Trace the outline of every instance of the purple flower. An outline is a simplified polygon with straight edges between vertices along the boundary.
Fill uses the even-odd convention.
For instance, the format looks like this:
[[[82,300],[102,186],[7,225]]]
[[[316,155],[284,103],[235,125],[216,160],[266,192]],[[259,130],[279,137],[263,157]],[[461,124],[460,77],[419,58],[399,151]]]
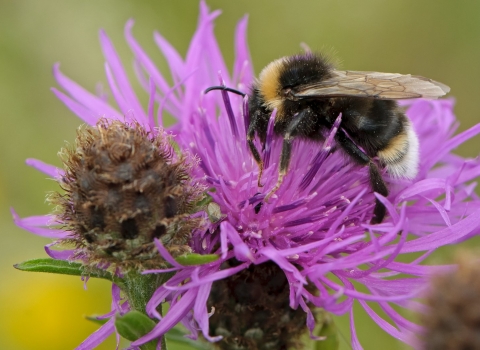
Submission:
[[[161,336],[181,321],[196,339],[199,330],[208,341],[218,341],[222,336],[210,333],[208,300],[215,282],[240,273],[250,267],[269,262],[281,268],[289,284],[289,306],[293,309],[302,308],[306,314],[306,326],[312,332],[316,322],[311,308],[317,307],[336,315],[350,313],[352,342],[353,349],[361,349],[355,330],[352,304],[357,301],[381,328],[398,339],[410,343],[420,327],[402,317],[393,306],[406,307],[408,302],[424,289],[429,275],[446,267],[425,265],[423,261],[437,248],[467,239],[480,232],[480,200],[475,193],[473,180],[480,175],[480,159],[465,159],[451,153],[454,148],[480,132],[480,124],[453,137],[457,127],[452,100],[427,101],[417,100],[404,103],[420,142],[420,170],[414,181],[393,179],[385,175],[391,192],[387,199],[371,192],[367,169],[353,164],[339,152],[332,151],[333,137],[341,121],[341,115],[324,144],[297,141],[293,148],[290,169],[281,187],[268,202],[262,200],[277,181],[281,139],[273,134],[273,114],[271,118],[263,156],[264,163],[263,188],[257,188],[258,168],[246,145],[247,101],[238,96],[220,92],[204,93],[205,88],[220,83],[246,92],[254,79],[246,38],[246,17],[239,22],[235,36],[235,59],[233,75],[229,74],[213,33],[213,22],[220,11],[210,12],[202,1],[199,22],[185,59],[159,34],[153,37],[169,64],[174,84],[170,86],[130,33],[134,22],[128,21],[125,30],[126,39],[136,57],[134,67],[140,82],[150,97],[148,106],[143,107],[134,92],[112,43],[104,32],[99,35],[106,61],[105,70],[116,107],[88,92],[62,74],[56,64],[53,74],[65,92],[53,89],[58,98],[87,124],[94,125],[101,118],[135,121],[149,129],[162,124],[162,113],[167,110],[178,122],[169,128],[180,148],[198,156],[202,162],[193,175],[211,188],[210,194],[222,213],[209,230],[195,233],[190,244],[193,251],[202,254],[218,254],[221,258],[215,262],[198,266],[184,266],[177,263],[161,243],[157,242],[158,251],[177,273],[166,283],[157,289],[147,306],[147,314],[160,320],[154,330],[131,345],[136,346]],[[16,218],[17,224],[37,234],[54,238],[65,238],[65,232],[45,227],[51,217]],[[376,196],[386,205],[388,215],[381,225],[369,225]],[[29,164],[53,177],[62,176],[61,170],[30,159]],[[157,306],[164,301],[170,302],[170,309],[165,316],[158,315]],[[387,321],[370,307],[375,302],[388,317]],[[159,273],[165,270],[149,270],[144,273]],[[235,259],[237,264],[224,264]],[[93,336],[97,342],[103,335]]]

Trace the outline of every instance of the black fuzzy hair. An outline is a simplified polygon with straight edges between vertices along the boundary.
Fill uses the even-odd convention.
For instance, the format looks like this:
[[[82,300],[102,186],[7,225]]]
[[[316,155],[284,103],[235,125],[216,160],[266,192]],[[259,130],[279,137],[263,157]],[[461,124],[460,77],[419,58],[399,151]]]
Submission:
[[[302,85],[306,85],[320,81],[328,78],[331,76],[330,72],[334,67],[324,55],[313,53],[304,53],[287,57],[280,73],[280,84],[283,89],[286,88]]]

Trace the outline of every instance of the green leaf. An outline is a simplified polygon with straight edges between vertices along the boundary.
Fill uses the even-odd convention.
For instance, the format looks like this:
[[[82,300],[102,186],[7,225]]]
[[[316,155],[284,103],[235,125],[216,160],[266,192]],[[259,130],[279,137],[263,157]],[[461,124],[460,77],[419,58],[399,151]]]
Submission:
[[[187,254],[176,257],[175,260],[179,263],[186,266],[195,265],[199,265],[209,263],[215,261],[219,259],[219,256],[215,254],[208,254],[204,255],[193,253],[189,254]]]
[[[99,278],[108,280],[117,283],[122,283],[121,279],[114,276],[109,272],[99,269],[95,269],[89,268],[88,273],[85,271],[85,267],[81,263],[64,261],[65,260],[59,260],[48,258],[44,258],[40,259],[34,259],[19,263],[14,265],[15,268],[22,271],[51,273],[78,276],[88,276],[94,278]]]
[[[171,341],[182,345],[182,349],[184,349],[184,346],[188,346],[189,349],[206,350],[210,350],[214,349],[211,344],[204,341],[198,341],[200,340],[195,341],[191,339],[183,337],[186,334],[177,328],[172,328],[166,335],[166,337],[169,342]]]
[[[323,324],[320,330],[317,335],[325,337],[327,338],[325,340],[317,341],[315,343],[315,350],[339,350],[339,339],[338,330],[334,322],[331,314],[324,312],[323,319]]]
[[[134,310],[129,312],[122,316],[116,316],[115,323],[116,329],[121,336],[130,341],[134,341],[140,338],[151,331],[155,326],[155,322],[144,314],[138,311]],[[153,340],[139,347],[143,350],[156,350],[157,340]]]

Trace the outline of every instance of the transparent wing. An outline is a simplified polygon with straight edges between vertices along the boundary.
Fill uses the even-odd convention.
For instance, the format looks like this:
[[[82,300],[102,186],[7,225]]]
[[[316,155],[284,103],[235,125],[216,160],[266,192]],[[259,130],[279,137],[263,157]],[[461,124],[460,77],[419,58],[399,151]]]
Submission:
[[[371,97],[381,99],[395,99],[426,98],[435,99],[446,94],[450,91],[449,87],[443,84],[430,79],[419,76],[405,75],[394,73],[367,72],[361,71],[344,71],[332,70],[332,77],[328,79],[315,84],[305,85],[295,92],[294,96],[300,98],[313,97],[339,97],[343,96],[366,97]]]

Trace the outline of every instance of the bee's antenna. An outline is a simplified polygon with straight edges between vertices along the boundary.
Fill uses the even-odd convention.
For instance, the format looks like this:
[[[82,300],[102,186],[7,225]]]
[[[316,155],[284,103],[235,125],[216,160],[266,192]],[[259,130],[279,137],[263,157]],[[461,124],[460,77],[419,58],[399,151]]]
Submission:
[[[234,93],[243,97],[246,95],[246,94],[238,90],[224,86],[214,86],[207,88],[204,93],[206,93],[205,94],[213,90],[222,90]]]

